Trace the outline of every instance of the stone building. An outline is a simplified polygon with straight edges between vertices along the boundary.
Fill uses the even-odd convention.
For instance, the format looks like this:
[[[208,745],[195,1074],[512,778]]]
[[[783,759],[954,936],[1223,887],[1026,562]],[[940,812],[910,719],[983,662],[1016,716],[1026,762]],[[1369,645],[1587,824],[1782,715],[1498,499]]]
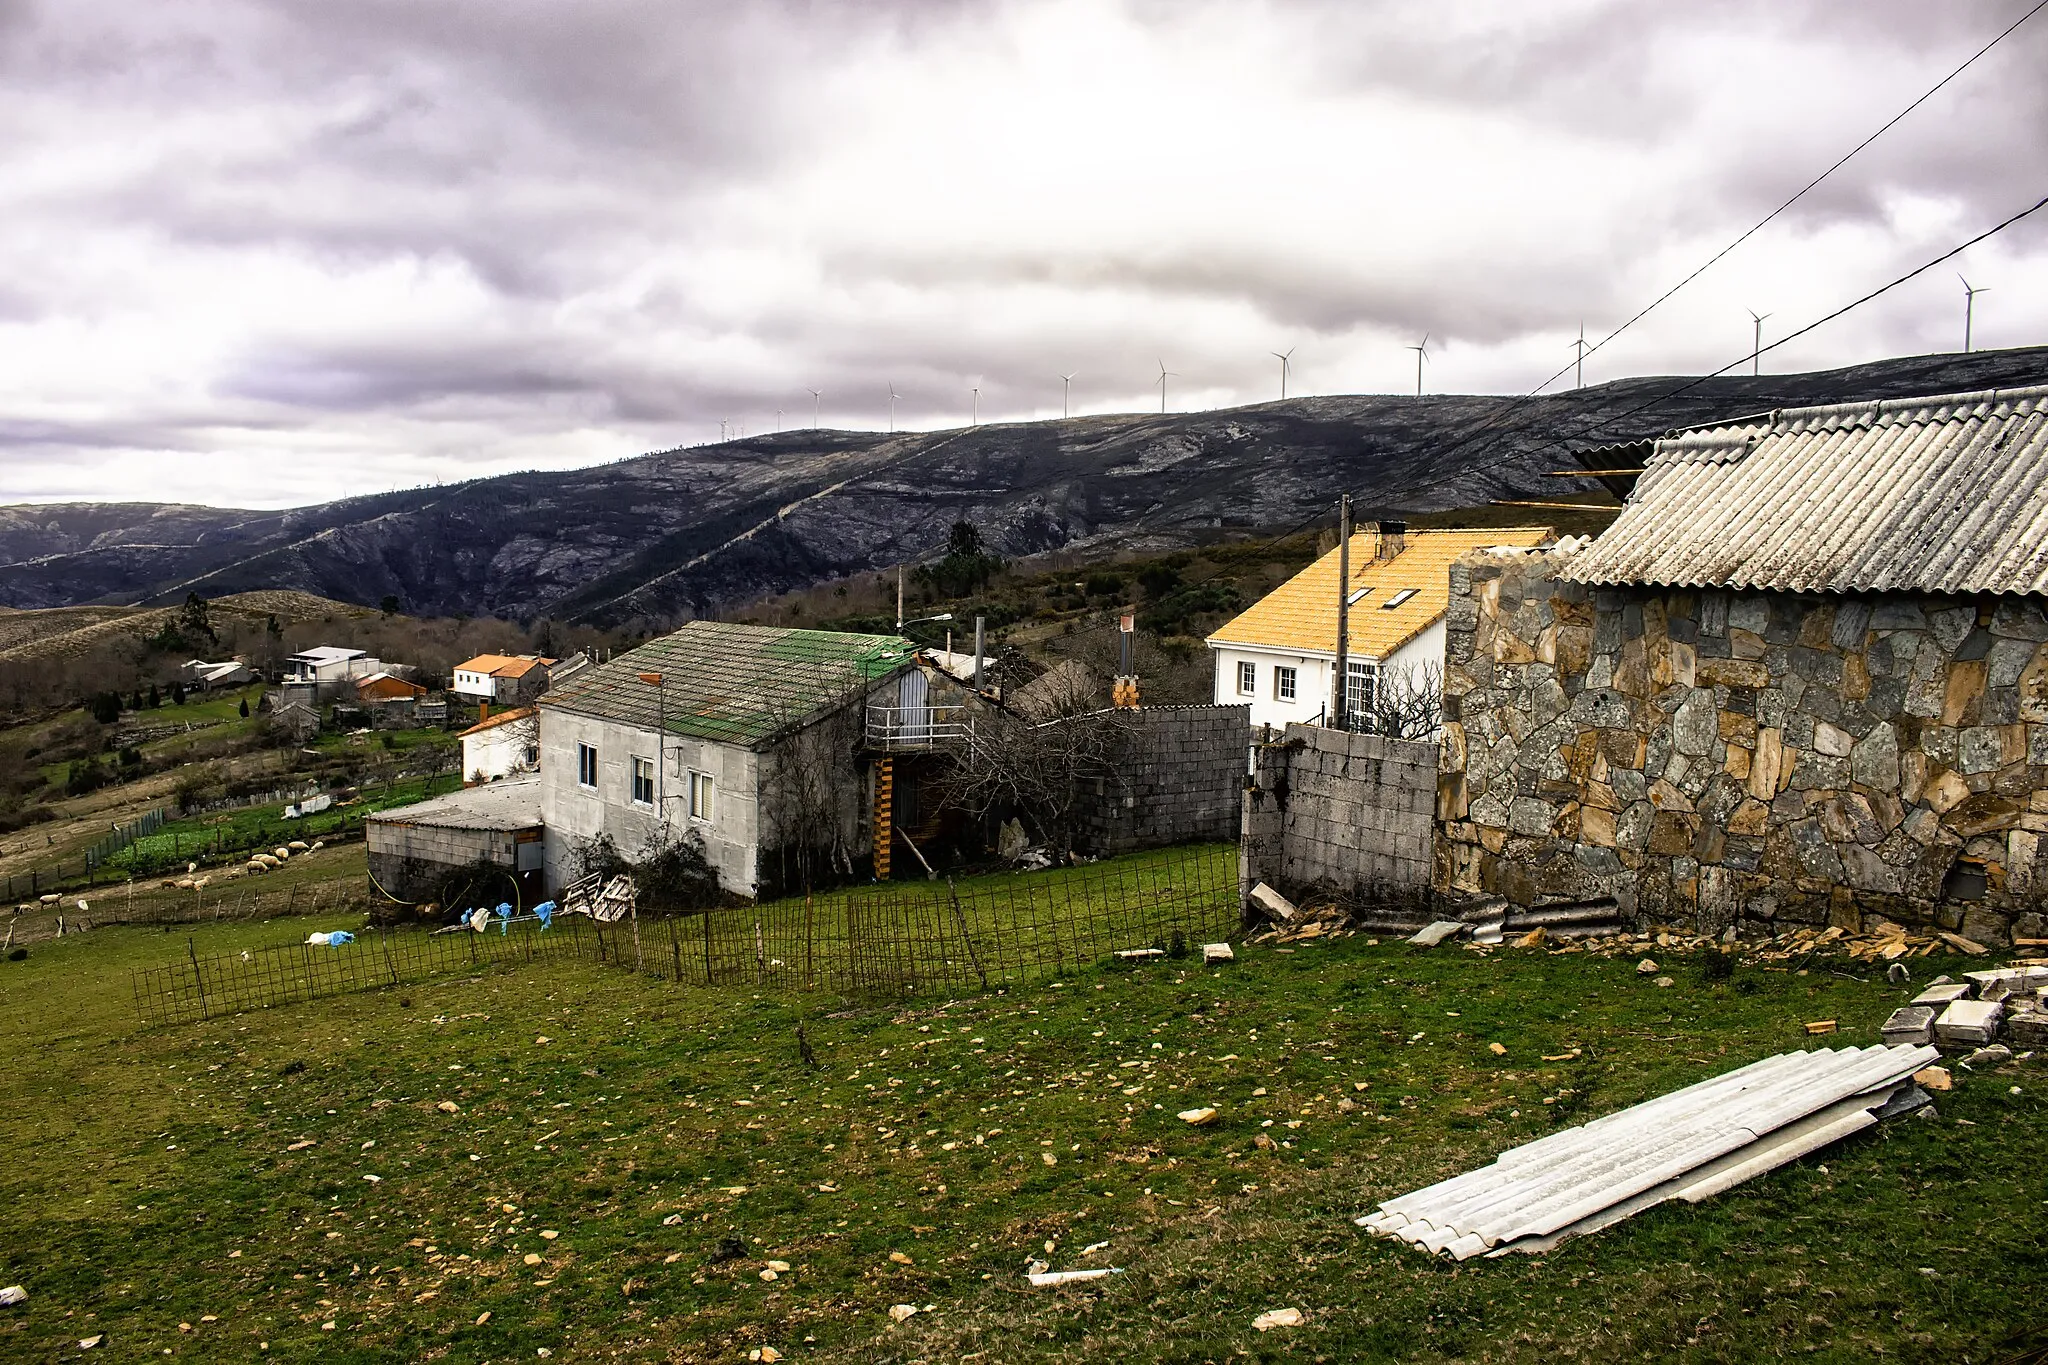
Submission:
[[[2048,822],[2048,387],[1782,411],[1646,442],[1632,454],[1644,468],[1614,526],[1586,548],[1468,556],[1451,570],[1436,869],[1439,886],[1514,899],[1611,897],[1643,917],[1760,934],[1784,922],[1858,925],[1866,915],[1950,929],[1991,944],[2044,935],[2042,841]]]

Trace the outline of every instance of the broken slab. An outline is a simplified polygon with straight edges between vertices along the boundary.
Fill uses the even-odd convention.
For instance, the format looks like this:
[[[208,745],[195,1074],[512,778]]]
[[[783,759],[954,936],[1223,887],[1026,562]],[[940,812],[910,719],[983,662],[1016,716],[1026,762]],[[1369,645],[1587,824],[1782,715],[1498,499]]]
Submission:
[[[1935,1011],[1931,1006],[1909,1005],[1896,1009],[1881,1027],[1881,1038],[1887,1046],[1906,1045],[1923,1046],[1933,1043]]]
[[[1434,947],[1448,939],[1462,933],[1469,927],[1465,922],[1456,920],[1437,920],[1426,926],[1407,940],[1411,944],[1426,948]]]
[[[1113,955],[1118,959],[1128,961],[1145,961],[1165,957],[1166,953],[1164,949],[1149,948],[1118,950]]]
[[[1234,953],[1231,945],[1226,942],[1202,944],[1203,959],[1205,964],[1212,964],[1234,961]]]
[[[2000,1003],[1969,1000],[1956,1000],[1948,1005],[1935,1022],[1937,1042],[1952,1045],[1972,1044],[1982,1046],[1995,1041],[2004,1011]]]
[[[2012,1041],[2026,1047],[2048,1046],[2048,1012],[2029,1010],[2012,1015],[2005,1023],[2005,1032]]]
[[[1944,983],[1930,986],[1914,997],[1910,1003],[1940,1008],[1958,1000],[1969,999],[1976,989],[1973,983]]]
[[[1993,1044],[1974,1051],[1962,1060],[1961,1065],[1967,1069],[1974,1070],[1980,1066],[1997,1066],[2013,1060],[2014,1055],[2011,1049],[2003,1044]]]
[[[1298,908],[1289,900],[1263,881],[1253,887],[1248,899],[1269,917],[1279,923],[1286,924],[1296,918],[1299,913]]]

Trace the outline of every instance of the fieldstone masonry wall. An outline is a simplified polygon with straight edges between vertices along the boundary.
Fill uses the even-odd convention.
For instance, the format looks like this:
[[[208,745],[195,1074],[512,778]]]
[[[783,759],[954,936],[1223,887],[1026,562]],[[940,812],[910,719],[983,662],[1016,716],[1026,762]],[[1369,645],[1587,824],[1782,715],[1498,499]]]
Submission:
[[[1238,838],[1242,776],[1250,733],[1249,706],[1203,706],[1142,707],[1121,713],[1119,720],[1128,727],[1129,752],[1116,782],[1104,781],[1081,813],[1081,840],[1095,853],[1116,853],[1193,841],[1226,841]]]
[[[1562,555],[1477,555],[1452,567],[1445,687],[1447,720],[1437,794],[1437,885],[1533,903],[1538,897],[1612,895],[1638,916],[1762,934],[1789,922],[1859,927],[1864,915],[1948,929],[1991,944],[2048,933],[2042,895],[2048,879],[2048,617],[2040,600],[1892,594],[1854,598],[1747,592],[1588,588],[1555,580]]]
[[[1253,781],[1244,785],[1244,829],[1239,872],[1246,894],[1261,879],[1292,896],[1314,889],[1374,900],[1391,890],[1427,888],[1431,878],[1432,811],[1438,770],[1438,745],[1290,724],[1279,741],[1259,744]]]

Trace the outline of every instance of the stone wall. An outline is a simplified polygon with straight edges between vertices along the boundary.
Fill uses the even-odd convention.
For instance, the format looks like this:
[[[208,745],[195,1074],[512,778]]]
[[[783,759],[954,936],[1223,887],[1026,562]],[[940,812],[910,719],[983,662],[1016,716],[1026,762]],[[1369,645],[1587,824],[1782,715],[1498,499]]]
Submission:
[[[1248,706],[1151,706],[1118,713],[1119,722],[1128,727],[1127,754],[1115,780],[1098,780],[1094,794],[1081,810],[1079,843],[1093,853],[1115,853],[1192,841],[1229,841],[1238,839],[1241,791],[1251,731]]]
[[[1260,744],[1252,783],[1244,785],[1244,829],[1239,873],[1246,892],[1261,879],[1293,897],[1316,891],[1375,902],[1394,890],[1428,888],[1432,878],[1432,812],[1439,762],[1437,745],[1295,724],[1287,726],[1280,741]]]
[[[1445,689],[1447,721],[1438,786],[1437,885],[1530,903],[1542,896],[1612,896],[1642,917],[1761,935],[1786,922],[1858,926],[1865,915],[1954,930],[1993,944],[2045,934],[2043,836],[2048,833],[2048,617],[2040,600],[1892,594],[1858,597],[1657,589],[1592,589],[1555,580],[1560,555],[1471,555],[1452,568]]]

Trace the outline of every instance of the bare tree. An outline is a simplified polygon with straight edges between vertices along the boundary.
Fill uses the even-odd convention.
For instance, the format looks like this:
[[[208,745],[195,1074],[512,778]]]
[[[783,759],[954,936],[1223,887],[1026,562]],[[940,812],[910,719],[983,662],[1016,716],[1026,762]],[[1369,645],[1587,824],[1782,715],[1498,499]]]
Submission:
[[[1415,666],[1382,671],[1368,701],[1351,723],[1354,729],[1398,739],[1427,740],[1441,731],[1443,715],[1443,674],[1441,665],[1432,661]]]
[[[763,846],[783,862],[781,880],[790,888],[806,891],[836,876],[853,876],[850,822],[858,818],[857,760],[865,728],[864,688],[855,688],[810,723],[790,725],[763,756],[760,786],[763,820],[768,837]]]
[[[1069,860],[1084,808],[1103,788],[1123,786],[1122,764],[1130,748],[1130,712],[1114,710],[1049,709],[1029,718],[1004,709],[990,708],[975,716],[950,800],[982,817],[1012,812],[1052,848],[1059,862]]]

